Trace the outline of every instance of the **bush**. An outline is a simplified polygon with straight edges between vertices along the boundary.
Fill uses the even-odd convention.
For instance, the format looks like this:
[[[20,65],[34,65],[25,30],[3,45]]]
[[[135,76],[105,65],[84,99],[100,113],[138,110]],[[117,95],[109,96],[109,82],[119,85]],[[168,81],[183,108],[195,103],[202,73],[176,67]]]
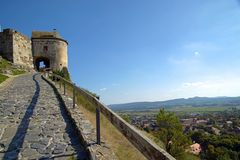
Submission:
[[[60,70],[54,70],[53,73],[58,75],[62,77],[67,80],[71,80],[70,77],[70,75],[68,71],[67,67],[64,67]]]

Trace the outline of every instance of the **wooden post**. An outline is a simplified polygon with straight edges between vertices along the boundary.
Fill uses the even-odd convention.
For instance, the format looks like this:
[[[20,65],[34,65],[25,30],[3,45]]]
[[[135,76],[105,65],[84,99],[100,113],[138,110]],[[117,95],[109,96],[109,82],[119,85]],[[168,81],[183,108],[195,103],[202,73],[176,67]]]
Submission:
[[[100,133],[100,112],[99,108],[96,108],[96,128],[97,136],[96,134],[97,138],[96,136],[97,140],[97,144],[100,145],[101,144]]]

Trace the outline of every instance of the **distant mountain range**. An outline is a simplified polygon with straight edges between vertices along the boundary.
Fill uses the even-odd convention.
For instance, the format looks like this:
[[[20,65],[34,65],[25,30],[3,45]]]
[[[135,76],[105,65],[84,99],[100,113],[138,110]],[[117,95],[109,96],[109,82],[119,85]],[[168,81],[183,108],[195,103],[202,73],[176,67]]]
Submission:
[[[162,107],[166,108],[175,107],[182,107],[186,106],[197,107],[203,107],[226,106],[239,106],[240,104],[240,97],[211,97],[213,98],[207,97],[195,97],[191,98],[186,98],[188,99],[183,98],[170,100],[165,101],[145,102],[138,102],[119,104],[115,104],[109,105],[110,108],[117,111],[124,110],[141,110],[156,109]]]

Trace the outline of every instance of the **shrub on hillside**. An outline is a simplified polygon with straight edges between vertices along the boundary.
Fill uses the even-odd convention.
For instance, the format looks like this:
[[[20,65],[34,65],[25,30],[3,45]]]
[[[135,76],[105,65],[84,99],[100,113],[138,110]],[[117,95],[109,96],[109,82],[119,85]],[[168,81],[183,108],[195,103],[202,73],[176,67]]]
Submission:
[[[54,70],[53,73],[58,75],[62,77],[67,80],[70,80],[70,75],[68,71],[67,67],[64,67],[60,70]]]

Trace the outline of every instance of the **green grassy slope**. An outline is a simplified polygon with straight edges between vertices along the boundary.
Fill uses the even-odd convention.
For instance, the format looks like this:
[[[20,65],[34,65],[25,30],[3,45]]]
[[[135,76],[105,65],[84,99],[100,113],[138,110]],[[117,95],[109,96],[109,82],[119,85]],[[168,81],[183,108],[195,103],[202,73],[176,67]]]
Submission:
[[[12,64],[12,63],[0,57],[0,83],[1,83],[7,79],[8,78],[10,77],[6,75],[14,75],[12,76],[22,74],[26,72],[24,69],[18,68]]]
[[[1,74],[0,75],[0,83],[1,83],[7,79],[9,77]]]

